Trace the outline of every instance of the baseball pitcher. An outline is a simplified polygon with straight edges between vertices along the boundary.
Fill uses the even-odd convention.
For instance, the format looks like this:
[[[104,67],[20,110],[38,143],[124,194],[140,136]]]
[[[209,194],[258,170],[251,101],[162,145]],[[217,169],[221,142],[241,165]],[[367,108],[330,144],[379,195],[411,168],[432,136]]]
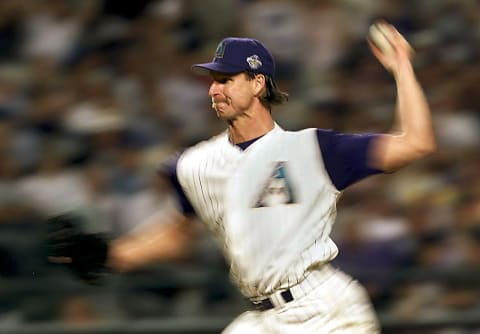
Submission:
[[[434,152],[436,147],[429,108],[411,63],[412,50],[409,44],[393,26],[381,22],[383,43],[389,43],[388,53],[377,45],[377,36],[369,41],[373,54],[394,77],[397,87],[397,121],[395,133],[373,134],[344,134],[329,130],[312,128],[294,132],[282,129],[272,118],[272,107],[287,102],[289,95],[279,90],[275,82],[275,65],[273,56],[261,42],[247,38],[226,38],[219,43],[211,62],[193,65],[192,69],[202,75],[209,75],[212,80],[208,93],[217,116],[226,123],[227,129],[221,134],[187,149],[166,168],[177,191],[182,211],[169,222],[111,242],[108,254],[109,265],[119,271],[129,270],[149,262],[175,258],[183,254],[190,244],[190,230],[193,214],[203,221],[218,240],[230,266],[231,279],[252,304],[252,309],[238,317],[223,332],[227,334],[334,333],[379,333],[379,325],[366,292],[354,279],[329,265],[339,251],[329,236],[336,218],[336,204],[342,192],[350,185],[370,175],[394,171]]]

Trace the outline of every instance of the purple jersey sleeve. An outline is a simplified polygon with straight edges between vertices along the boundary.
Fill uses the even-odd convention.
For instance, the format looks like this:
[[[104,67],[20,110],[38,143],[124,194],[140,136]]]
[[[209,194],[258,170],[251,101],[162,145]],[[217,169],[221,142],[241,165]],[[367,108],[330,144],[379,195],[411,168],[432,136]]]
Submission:
[[[195,214],[193,207],[188,199],[181,186],[178,179],[177,174],[177,165],[180,154],[173,157],[165,163],[160,166],[159,172],[167,176],[169,179],[173,188],[182,212],[186,216]]]
[[[380,136],[377,134],[344,134],[329,130],[317,129],[317,137],[326,169],[332,182],[338,190],[342,190],[356,182],[371,175],[383,172],[368,165],[368,151],[373,138]]]

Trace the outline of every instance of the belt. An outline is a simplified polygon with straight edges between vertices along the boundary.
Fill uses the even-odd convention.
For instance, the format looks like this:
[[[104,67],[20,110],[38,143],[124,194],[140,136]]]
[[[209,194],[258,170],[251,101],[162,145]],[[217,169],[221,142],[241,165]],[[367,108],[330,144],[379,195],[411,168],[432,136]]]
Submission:
[[[276,302],[272,297],[271,297],[255,301],[251,301],[255,308],[260,311],[264,311],[272,309],[276,307],[277,306],[281,306],[293,300],[294,300],[294,298],[292,294],[290,288],[279,293],[279,295]]]
[[[264,311],[272,309],[277,307],[281,307],[286,304],[296,299],[302,298],[304,296],[334,275],[337,272],[329,265],[321,265],[315,268],[312,268],[301,282],[288,288],[274,292],[266,298],[262,299],[250,299],[250,301],[257,310]]]

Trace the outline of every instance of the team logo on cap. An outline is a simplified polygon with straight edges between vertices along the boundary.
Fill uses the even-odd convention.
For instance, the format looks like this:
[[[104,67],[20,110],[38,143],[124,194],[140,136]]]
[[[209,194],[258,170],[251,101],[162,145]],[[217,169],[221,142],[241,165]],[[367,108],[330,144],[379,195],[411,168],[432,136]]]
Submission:
[[[223,58],[225,50],[225,42],[223,41],[219,43],[216,49],[214,57],[217,58]]]
[[[254,70],[255,70],[262,66],[262,63],[258,55],[254,55],[247,57],[246,60],[249,65],[250,68]]]

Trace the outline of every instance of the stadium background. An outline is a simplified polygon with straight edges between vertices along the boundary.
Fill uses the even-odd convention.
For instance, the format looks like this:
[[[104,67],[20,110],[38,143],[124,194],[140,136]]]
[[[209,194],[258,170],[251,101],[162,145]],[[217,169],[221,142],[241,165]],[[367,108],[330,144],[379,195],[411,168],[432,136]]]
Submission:
[[[157,264],[133,273],[106,277],[103,286],[87,286],[62,269],[45,264],[44,217],[64,211],[75,212],[86,229],[120,236],[139,226],[160,218],[175,206],[168,184],[153,171],[174,152],[222,130],[224,125],[214,117],[207,94],[208,81],[191,75],[190,64],[209,60],[218,41],[225,36],[252,36],[264,41],[277,58],[279,87],[290,92],[290,103],[274,112],[277,120],[284,128],[323,127],[347,132],[387,131],[392,122],[395,97],[394,82],[369,52],[364,36],[372,20],[382,17],[395,24],[416,49],[415,65],[432,107],[440,150],[434,156],[394,174],[370,178],[355,185],[341,199],[334,240],[340,245],[340,255],[334,263],[359,279],[369,289],[386,333],[480,333],[480,93],[480,2],[473,0],[402,1],[398,0],[274,1],[220,0],[142,0],[130,1],[4,0],[0,2],[0,333],[215,333],[248,306],[229,283],[223,261],[212,239],[199,227],[200,238],[190,257],[176,263]]]

